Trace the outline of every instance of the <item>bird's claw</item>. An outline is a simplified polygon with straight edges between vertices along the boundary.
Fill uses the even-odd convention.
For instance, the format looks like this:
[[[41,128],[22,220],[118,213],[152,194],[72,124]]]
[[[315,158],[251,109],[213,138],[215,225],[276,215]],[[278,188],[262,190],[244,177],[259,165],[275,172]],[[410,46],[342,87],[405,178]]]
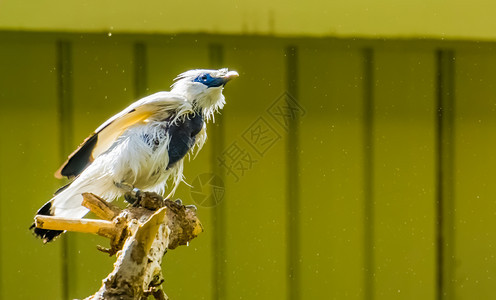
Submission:
[[[114,185],[118,188],[123,190],[127,192],[132,192],[134,188],[134,186],[130,184],[123,181],[121,182],[114,182]]]
[[[137,188],[133,188],[133,190],[129,192],[128,192],[124,195],[124,199],[130,204],[136,206],[138,206],[140,202],[141,198],[143,194],[141,190]]]
[[[174,200],[175,203],[181,206],[183,206],[187,209],[191,209],[192,210],[197,211],[197,207],[194,205],[183,205],[183,201],[181,199],[178,199]]]
[[[190,209],[196,212],[197,211],[197,207],[194,205],[186,205],[185,207],[186,209]]]
[[[137,205],[138,204],[142,194],[141,190],[128,183],[124,182],[114,182],[114,185],[119,188],[125,191],[124,197],[125,201],[133,205]]]
[[[137,205],[139,203],[139,199],[135,194],[134,196],[132,192],[127,192],[129,193],[125,193],[124,196],[125,201],[132,205]]]

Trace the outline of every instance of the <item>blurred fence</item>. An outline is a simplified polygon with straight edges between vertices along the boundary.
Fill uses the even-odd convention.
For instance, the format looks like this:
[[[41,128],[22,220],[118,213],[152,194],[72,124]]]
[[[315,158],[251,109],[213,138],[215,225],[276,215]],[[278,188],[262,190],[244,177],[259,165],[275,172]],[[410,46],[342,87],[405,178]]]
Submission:
[[[188,69],[229,67],[240,72],[240,78],[226,86],[227,105],[214,124],[208,125],[209,139],[198,158],[186,164],[186,180],[192,187],[183,184],[175,196],[198,206],[205,232],[188,246],[167,253],[165,260],[165,288],[171,299],[489,299],[496,297],[496,173],[496,55],[494,43],[425,41],[421,40],[291,39],[200,35],[136,35],[19,33],[0,32],[0,237],[0,299],[46,299],[83,298],[96,290],[115,260],[95,250],[96,243],[107,245],[103,238],[70,233],[46,246],[28,232],[34,213],[62,183],[51,176],[68,154],[102,122],[141,96],[167,89],[176,75]]]

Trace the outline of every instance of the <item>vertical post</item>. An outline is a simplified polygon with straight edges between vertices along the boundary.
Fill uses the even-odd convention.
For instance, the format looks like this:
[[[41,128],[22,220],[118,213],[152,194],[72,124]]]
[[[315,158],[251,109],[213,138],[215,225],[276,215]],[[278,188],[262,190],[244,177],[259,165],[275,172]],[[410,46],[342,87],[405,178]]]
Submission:
[[[289,120],[288,132],[286,149],[288,154],[286,163],[288,167],[287,172],[287,231],[286,229],[288,250],[287,258],[288,294],[288,299],[293,300],[300,299],[300,279],[299,275],[300,247],[299,217],[300,209],[299,200],[300,202],[299,167],[299,118],[298,114],[293,114]],[[296,46],[289,46],[285,49],[286,63],[286,88],[288,93],[297,101],[299,96],[298,75],[298,50]]]
[[[365,268],[364,285],[364,298],[370,300],[374,298],[374,210],[373,183],[374,135],[374,72],[374,62],[373,49],[367,47],[363,52],[364,65],[363,72],[363,93],[364,101],[363,124],[364,148],[364,239],[364,264]]]
[[[219,300],[227,299],[226,292],[226,220],[226,206],[229,201],[223,201],[212,209],[213,232],[212,251],[213,258],[212,295],[212,299]],[[220,177],[223,183],[225,181],[225,174],[223,169],[219,166],[217,158],[220,153],[224,150],[225,144],[224,132],[223,128],[225,127],[223,114],[218,114],[215,118],[215,123],[209,125],[209,134],[211,141],[212,148],[211,155],[212,173]],[[224,60],[224,55],[223,46],[219,44],[209,44],[209,63],[212,68],[221,68]],[[225,109],[223,113],[228,113]]]
[[[57,59],[58,101],[58,116],[59,114],[58,127],[60,128],[59,135],[59,145],[60,159],[61,163],[65,161],[67,156],[71,153],[73,128],[72,99],[73,94],[72,83],[72,43],[68,41],[57,41]],[[62,246],[62,295],[64,299],[70,299],[70,283],[69,276],[75,273],[74,266],[70,266],[69,258],[69,254],[74,242],[70,236],[65,235],[61,238]]]
[[[147,92],[147,64],[146,45],[143,43],[139,42],[134,44],[134,74],[135,96],[137,99],[141,98],[145,96]]]
[[[437,300],[450,299],[454,299],[454,292],[452,282],[454,278],[454,235],[453,231],[454,225],[455,202],[454,195],[454,162],[455,152],[454,148],[455,130],[454,126],[455,90],[454,76],[455,72],[455,56],[453,51],[447,50],[441,50],[437,52],[437,97],[438,101],[437,106],[437,139],[438,145],[437,158],[438,164],[437,183],[437,277],[438,292],[437,295]]]

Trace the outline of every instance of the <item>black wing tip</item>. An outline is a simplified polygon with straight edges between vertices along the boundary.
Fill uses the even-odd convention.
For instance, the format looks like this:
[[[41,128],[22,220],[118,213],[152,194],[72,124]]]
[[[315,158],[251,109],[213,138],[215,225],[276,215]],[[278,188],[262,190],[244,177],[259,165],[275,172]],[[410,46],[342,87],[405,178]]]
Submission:
[[[33,223],[28,229],[32,230],[35,236],[42,239],[44,243],[49,243],[65,231],[57,230],[50,230],[46,229],[36,228],[35,224]],[[37,215],[46,215],[50,216],[52,215],[51,211],[52,201],[49,201],[45,204],[38,210]]]
[[[93,162],[93,158],[92,154],[97,144],[98,140],[98,134],[94,134],[86,139],[77,151],[70,156],[68,160],[65,164],[60,170],[60,177],[64,176],[70,179],[79,175]]]

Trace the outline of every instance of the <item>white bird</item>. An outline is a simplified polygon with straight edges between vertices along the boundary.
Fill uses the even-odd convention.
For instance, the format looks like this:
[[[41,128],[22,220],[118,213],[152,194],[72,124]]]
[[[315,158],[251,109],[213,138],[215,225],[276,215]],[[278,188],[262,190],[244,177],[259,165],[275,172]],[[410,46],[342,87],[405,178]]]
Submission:
[[[82,193],[90,192],[110,201],[125,194],[130,186],[137,189],[151,191],[161,194],[165,193],[167,181],[171,179],[170,196],[174,193],[178,185],[183,179],[183,160],[186,154],[199,152],[206,140],[206,122],[213,118],[215,112],[223,108],[225,101],[222,91],[227,82],[238,76],[237,72],[226,69],[217,70],[191,70],[181,74],[176,78],[170,92],[158,92],[137,101],[106,121],[71,154],[68,159],[54,175],[58,178],[67,177],[74,180],[56,192],[53,198],[40,208],[36,214],[75,218],[82,218],[89,210],[82,206]],[[32,225],[35,235],[48,243],[63,232],[36,228]]]

